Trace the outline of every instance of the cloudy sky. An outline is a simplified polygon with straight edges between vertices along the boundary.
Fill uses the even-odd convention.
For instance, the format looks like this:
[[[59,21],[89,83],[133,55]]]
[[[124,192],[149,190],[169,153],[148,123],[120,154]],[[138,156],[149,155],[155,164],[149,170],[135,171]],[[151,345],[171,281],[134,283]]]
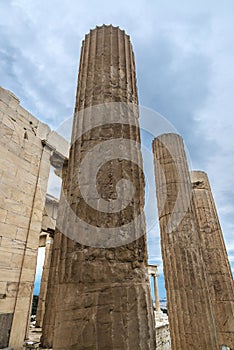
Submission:
[[[234,109],[234,23],[233,18],[234,4],[232,0],[217,1],[180,0],[138,0],[132,1],[80,0],[0,0],[0,85],[14,92],[20,99],[22,105],[38,118],[55,129],[67,118],[72,116],[73,112],[81,41],[86,33],[97,25],[108,24],[118,25],[131,36],[135,54],[140,104],[157,111],[169,120],[183,137],[194,169],[201,169],[208,172],[217,206],[231,264],[234,271],[234,189],[233,185],[234,165],[233,159],[234,139],[233,113]],[[161,263],[158,240],[158,230],[156,225],[149,233],[150,262]],[[155,204],[154,199],[148,199],[152,201],[152,209]]]

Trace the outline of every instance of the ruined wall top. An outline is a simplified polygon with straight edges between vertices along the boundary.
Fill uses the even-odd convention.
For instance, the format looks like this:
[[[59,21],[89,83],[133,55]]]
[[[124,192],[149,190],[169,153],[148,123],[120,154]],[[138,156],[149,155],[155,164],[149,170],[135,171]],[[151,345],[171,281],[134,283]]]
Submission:
[[[2,112],[0,115],[0,122],[3,118],[7,118],[13,122],[19,124],[23,126],[26,133],[31,132],[50,148],[52,149],[54,153],[61,157],[68,158],[69,148],[69,143],[60,135],[56,131],[52,130],[48,125],[42,122],[21,106],[19,98],[15,96],[12,92],[0,86],[0,108]]]
[[[202,189],[211,190],[207,174],[203,171],[191,171],[190,174],[190,176],[193,188],[200,189]]]

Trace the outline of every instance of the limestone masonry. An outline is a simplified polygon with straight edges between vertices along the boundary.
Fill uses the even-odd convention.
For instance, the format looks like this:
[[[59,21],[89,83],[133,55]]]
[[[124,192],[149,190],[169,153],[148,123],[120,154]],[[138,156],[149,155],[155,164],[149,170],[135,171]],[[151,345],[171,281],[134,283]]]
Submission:
[[[0,88],[0,134],[0,180],[1,184],[0,191],[0,295],[0,349],[9,346],[16,350],[21,349],[25,338],[27,338],[28,327],[30,316],[35,274],[37,254],[41,229],[43,213],[51,160],[55,154],[66,151],[66,145],[64,140],[47,126],[39,121],[23,108],[16,97],[9,91]]]

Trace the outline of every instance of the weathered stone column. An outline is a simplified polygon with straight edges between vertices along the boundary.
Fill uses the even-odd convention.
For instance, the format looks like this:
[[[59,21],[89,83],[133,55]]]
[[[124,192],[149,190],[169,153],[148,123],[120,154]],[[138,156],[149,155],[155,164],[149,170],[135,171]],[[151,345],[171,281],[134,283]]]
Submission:
[[[60,247],[66,242],[66,238],[56,227],[54,235],[53,246],[51,256],[50,270],[49,270],[47,290],[45,304],[45,311],[43,319],[42,330],[41,343],[44,348],[53,348],[54,328],[55,323],[56,301],[56,293],[58,289],[59,275],[59,263],[61,251]],[[67,161],[64,161],[63,168],[62,166],[63,194],[66,190],[67,186]],[[63,202],[65,196],[61,195],[58,211],[57,218],[57,222],[60,220],[66,220],[66,217],[63,217]]]
[[[155,165],[156,187],[160,225],[161,237],[162,253],[164,268],[165,282],[167,293],[168,308],[171,337],[173,350],[202,349],[219,349],[218,344],[212,306],[208,289],[207,278],[200,245],[198,229],[198,225],[196,221],[195,210],[194,206],[191,200],[192,196],[192,191],[187,162],[182,140],[180,136],[175,134],[164,134],[155,139],[153,143],[153,149]]]
[[[40,290],[38,303],[36,317],[36,323],[37,327],[42,327],[45,310],[45,303],[47,291],[49,274],[50,267],[53,243],[53,235],[47,234],[46,240],[45,253],[45,257],[42,275],[40,287]]]
[[[68,238],[64,240],[60,248],[59,281],[56,296],[57,300],[53,350],[85,349],[120,350],[131,349],[138,350],[155,349],[155,336],[154,321],[147,268],[147,254],[144,217],[143,213],[144,201],[144,178],[142,170],[135,162],[142,165],[140,149],[140,135],[138,123],[137,93],[133,52],[129,37],[121,29],[110,26],[101,26],[92,31],[86,36],[82,46],[75,114],[74,118],[72,142],[68,166],[68,189],[66,197],[70,207],[64,210],[64,232],[70,237],[74,237],[74,241]],[[95,155],[103,158],[103,164],[96,175],[93,162],[89,162],[83,183],[78,183],[77,176],[81,171],[83,161],[88,153],[92,154],[94,146],[100,147],[100,152]],[[96,210],[87,200],[93,200],[97,198],[84,198],[80,185],[88,191],[94,177],[97,190],[100,196],[99,206]],[[130,202],[127,201],[127,187],[119,182],[122,178],[131,183],[134,189]],[[87,235],[90,239],[84,246],[82,233],[84,222],[87,226]],[[111,211],[118,198],[120,206],[127,203],[120,211]],[[105,103],[104,109],[96,110],[87,108]],[[109,142],[106,152],[102,151],[103,142]],[[109,109],[109,113],[105,114],[107,103],[113,103]],[[119,235],[110,234],[114,228]],[[100,207],[109,205],[109,211]],[[72,222],[72,212],[77,216]],[[109,154],[117,155],[110,159]],[[126,139],[130,147],[126,148]],[[117,121],[115,113],[119,113]],[[91,234],[91,229],[97,229]]]
[[[154,277],[154,287],[155,299],[155,303],[156,311],[160,311],[160,304],[159,299],[158,288],[157,279],[158,275],[156,274],[152,277]]]
[[[233,279],[224,241],[220,224],[208,178],[206,173],[201,171],[191,171],[191,179],[193,187],[194,200],[200,231],[200,239],[202,246],[203,257],[206,266],[209,289],[214,310],[218,333],[219,333],[219,342],[220,346],[225,344],[232,349],[234,349],[234,288]]]
[[[157,272],[157,265],[148,265],[148,272],[153,278],[154,290],[155,304],[155,308],[156,312],[160,311],[160,303],[158,289],[157,277],[159,276]]]
[[[58,278],[58,272],[59,252],[60,252],[59,248],[62,241],[62,234],[56,231],[54,236],[54,240],[51,257],[51,261],[48,279],[47,291],[46,295],[45,306],[45,311],[43,316],[42,329],[42,335],[40,340],[43,347],[48,348],[53,348],[54,327],[55,319],[56,295],[56,290]]]

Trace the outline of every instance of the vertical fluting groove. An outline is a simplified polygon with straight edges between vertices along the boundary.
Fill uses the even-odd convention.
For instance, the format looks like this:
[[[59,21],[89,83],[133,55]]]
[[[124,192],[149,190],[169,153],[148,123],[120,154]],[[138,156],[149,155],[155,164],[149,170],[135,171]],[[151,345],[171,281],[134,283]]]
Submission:
[[[58,287],[58,280],[59,278],[57,268],[58,267],[59,255],[58,245],[60,245],[62,237],[61,233],[57,231],[54,238],[54,243],[52,252],[51,265],[49,276],[48,288],[46,298],[46,302],[45,313],[43,321],[42,334],[41,342],[44,347],[53,348],[54,321],[55,323],[55,309],[56,311],[55,305],[56,301],[54,298],[55,289]]]
[[[110,26],[109,36],[110,42],[109,44],[110,48],[109,68],[109,81],[113,86],[114,82],[114,77],[112,76],[113,70],[113,61],[112,63],[113,54],[112,27]],[[110,327],[111,332],[110,339],[110,346],[108,343],[108,347],[112,349],[114,349],[114,327],[115,321],[113,318],[113,310],[111,310],[110,313],[110,319],[111,323],[109,329]],[[110,91],[110,102],[114,102],[113,99],[113,87],[112,89],[110,85],[109,87]],[[112,301],[113,297],[113,288],[110,288],[110,298]],[[113,171],[114,173],[113,165],[111,165],[112,174],[111,175],[111,181],[113,181]],[[111,108],[110,117],[110,123],[112,123],[112,110]],[[114,302],[112,302],[111,307],[112,308],[114,309]],[[113,137],[113,131],[111,136]]]
[[[223,343],[233,349],[234,347],[234,287],[232,274],[230,270],[227,253],[218,216],[209,182],[208,177],[204,172],[198,171],[193,171],[191,174],[191,179],[193,186],[193,198],[198,222],[202,252],[207,273],[209,290],[214,311],[214,316],[216,321],[219,338],[220,347]]]
[[[108,71],[108,78],[106,82],[105,81],[105,85],[107,85],[107,81],[109,81],[109,93],[110,97],[109,98],[109,102],[115,102],[114,100],[113,87],[114,83],[114,79],[113,58],[113,44],[112,27],[110,27],[106,29],[109,29],[109,45],[110,51],[109,49],[110,54],[109,57],[109,61],[107,65],[105,65],[109,68]],[[113,183],[113,181],[115,174],[115,170],[113,164],[111,162],[109,171],[111,171],[110,178],[110,182]],[[110,111],[110,123],[112,123],[113,117],[113,109],[111,106]],[[113,138],[113,130],[111,130],[111,134],[110,137]],[[111,210],[111,204],[110,202],[109,207]],[[113,330],[112,326],[111,327]]]
[[[126,69],[126,83],[127,101],[129,101],[131,104],[132,102],[132,75],[130,71],[131,67],[130,60],[130,54],[129,50],[128,39],[126,35],[125,34],[124,41],[125,47]]]
[[[124,42],[125,62],[125,66],[126,90],[126,99],[128,102],[126,103],[132,103],[132,99],[131,97],[133,93],[132,89],[131,78],[131,68],[129,58],[130,55],[128,43],[128,38],[125,34],[124,36]],[[128,135],[125,135],[130,139],[134,140],[132,128],[132,125],[129,125],[129,130]],[[135,153],[134,147],[131,143],[130,150],[130,154],[132,155],[134,151]],[[134,206],[138,204],[134,203]],[[135,133],[137,132],[136,130]]]
[[[208,199],[211,203],[212,208],[212,212],[215,219],[215,221],[217,225],[218,238],[222,247],[222,252],[221,254],[225,262],[228,272],[227,272],[232,279],[232,282],[233,280],[231,266],[229,262],[227,252],[226,247],[223,236],[221,226],[219,220],[219,218],[212,193],[208,177],[207,178],[207,195]],[[232,284],[232,288],[234,288],[233,285],[233,283]],[[233,296],[234,294],[234,293],[232,294]]]
[[[135,291],[138,296],[139,294],[139,296],[136,301],[137,306],[136,313],[137,325],[137,329],[139,336],[139,343],[141,350],[142,348],[142,341],[143,343],[144,339],[142,339],[142,335],[143,336],[141,331],[141,321],[144,321],[141,318],[141,312],[140,301],[141,297],[140,292],[140,286],[138,285],[135,286]]]
[[[135,70],[134,60],[134,56],[131,43],[130,42],[130,38],[128,38],[128,42],[130,49],[130,54],[131,72],[131,82],[133,93],[133,98],[132,103],[137,104],[138,104],[138,95],[136,89],[136,75],[134,74]]]
[[[82,128],[83,124],[83,111],[81,112],[82,109],[84,109],[85,98],[85,94],[87,81],[87,75],[88,67],[85,62],[89,62],[89,59],[85,60],[86,57],[89,56],[89,37],[86,37],[86,40],[83,40],[82,45],[82,53],[80,61],[78,79],[78,83],[79,89],[77,89],[75,110],[74,117],[72,132],[71,142],[71,146],[69,158],[70,162],[69,166],[72,168],[74,167],[75,156],[74,152],[75,152],[74,144],[76,140],[76,134],[75,130],[77,130],[77,128]],[[79,119],[78,116],[78,111],[79,113]]]
[[[124,31],[120,31],[119,28],[117,32],[118,48],[118,76],[119,88],[118,92],[119,98],[121,95],[122,96],[123,102],[127,102],[127,95],[125,87],[127,83],[127,75],[126,58],[126,54],[124,44],[125,46],[125,35]],[[126,137],[127,139],[128,135],[125,136],[124,125],[121,125],[121,129],[120,133],[122,138]],[[120,107],[120,113],[124,113],[124,107],[121,103]],[[125,218],[125,213],[121,214],[121,222],[124,222]],[[121,175],[123,178],[124,172],[124,170],[122,166],[121,168]],[[125,194],[123,194],[124,199],[125,201]],[[131,125],[129,125],[129,128],[131,128]],[[120,97],[119,99],[121,102]]]
[[[136,78],[136,74],[134,74],[135,70],[135,64],[134,53],[132,48],[132,44],[130,43],[131,48],[130,53],[131,60],[132,72],[133,81],[132,86],[133,84],[133,90],[134,94],[132,95],[135,97],[133,101],[133,103],[139,104],[138,103],[138,93],[136,88],[137,84]],[[129,39],[130,41],[130,38]]]
[[[127,232],[131,235],[141,232],[141,237],[127,244],[113,248],[102,248],[78,242],[73,242],[68,238],[64,237],[63,244],[60,248],[61,255],[58,268],[60,273],[59,296],[57,293],[55,332],[53,350],[82,350],[86,349],[99,350],[155,350],[155,335],[153,311],[150,298],[149,282],[146,276],[147,254],[144,217],[139,224],[134,224],[133,232]],[[93,30],[85,37],[82,50],[75,113],[75,120],[73,124],[71,155],[68,166],[68,194],[67,198],[73,212],[91,225],[99,227],[117,227],[128,224],[129,219],[134,219],[140,205],[144,205],[144,179],[141,169],[132,162],[126,165],[125,159],[114,159],[100,169],[96,178],[97,182],[97,187],[102,195],[106,195],[104,189],[110,190],[110,195],[115,195],[119,175],[133,183],[138,197],[134,196],[128,210],[113,215],[90,208],[83,199],[76,179],[80,166],[81,161],[85,158],[85,154],[91,151],[93,146],[98,145],[102,142],[118,138],[125,140],[140,142],[138,119],[138,113],[132,111],[131,103],[137,104],[137,94],[134,58],[129,37],[120,29],[109,26],[102,26]],[[95,107],[112,102],[107,126],[103,127],[102,123],[107,120],[105,115],[95,115]],[[68,226],[73,238],[79,231],[79,224],[72,223],[68,209],[63,223]],[[142,159],[140,151],[131,145],[126,151],[130,158],[138,159],[138,163],[142,165]],[[93,176],[95,170],[90,162],[87,168],[87,178],[83,184],[89,186],[89,176]],[[113,117],[117,109],[121,115],[122,121],[118,124]],[[100,121],[100,126],[94,127],[95,117]],[[133,114],[135,118],[135,125],[129,125]],[[115,102],[122,102],[120,106],[116,107]],[[124,103],[131,108],[129,112],[124,105]],[[91,127],[89,131],[85,133],[87,126]],[[122,295],[126,304],[125,306],[120,296]],[[118,338],[121,334],[121,339],[118,345]],[[89,113],[86,107],[91,107]],[[79,140],[75,140],[79,134]],[[111,200],[109,204],[111,209]]]
[[[110,66],[109,64],[110,69],[109,71],[110,75],[109,80],[111,84],[110,87],[110,100],[113,101],[114,94],[113,92],[114,76],[114,71],[113,66],[114,68],[113,61],[113,57],[114,51],[113,46],[113,42],[112,27],[110,27]]]
[[[80,58],[79,68],[78,75],[78,79],[77,84],[80,86],[82,83],[82,69],[81,69],[84,59],[85,50],[84,47],[84,40],[82,43]],[[78,122],[77,113],[77,103],[75,104],[74,115],[73,125],[71,139],[72,141],[74,137],[73,134],[75,129],[76,131]],[[77,102],[80,98],[81,89],[76,93],[76,97],[75,101]]]
[[[118,82],[117,80],[118,87],[117,85],[118,96],[120,95],[121,87],[121,82],[120,73],[121,69],[120,54],[120,43],[119,32],[119,28],[117,28],[116,38],[117,54],[118,54],[117,57],[117,61],[118,77]]]
[[[88,101],[88,106],[85,106],[89,108],[94,104],[98,103],[95,99],[94,87],[92,83],[93,82],[95,78],[96,69],[96,60],[92,60],[94,61],[92,63],[91,57],[96,56],[97,54],[97,50],[98,46],[97,41],[97,31],[91,29],[90,34],[90,47],[88,61],[90,65],[90,70],[89,68],[90,75],[87,75],[87,79],[89,83],[89,86],[91,86],[90,90],[87,89],[86,92],[85,99],[89,100]],[[83,118],[82,131],[85,131],[84,130],[84,119],[85,117],[90,119],[89,122],[91,125],[93,115],[91,109],[88,114],[84,115],[83,113]],[[89,130],[88,134],[91,139],[92,131],[93,130]],[[91,164],[89,164],[88,170],[90,173],[91,169]],[[76,210],[77,210],[80,204],[77,202]],[[90,94],[90,100],[87,99]],[[83,139],[83,132],[81,138]],[[83,270],[83,265],[82,268]]]
[[[80,119],[80,123],[79,128],[83,131],[85,127],[84,124],[84,117],[88,118],[92,118],[90,111],[87,113],[85,113],[85,109],[90,107],[93,99],[93,87],[92,82],[94,77],[95,69],[94,70],[95,61],[91,61],[92,50],[94,45],[93,42],[93,30],[91,30],[89,35],[86,35],[84,42],[86,49],[87,55],[87,59],[84,63],[82,69],[84,73],[83,77],[84,85],[84,93],[83,91],[84,96],[81,100],[81,104],[79,100],[77,102],[78,108],[77,119],[81,118]],[[77,161],[74,156],[70,171],[75,173],[75,167],[74,163]],[[83,140],[83,132],[81,132],[81,140],[79,141],[80,147]],[[76,136],[73,141],[74,143],[74,153],[75,155],[76,143]],[[77,210],[77,206],[79,206],[79,202],[78,200],[75,206],[75,210]],[[73,130],[75,136],[77,133],[77,129]],[[82,91],[82,87],[77,89]],[[91,131],[86,132],[90,135]],[[89,88],[91,84],[91,89]],[[80,267],[83,269],[83,266]]]
[[[185,152],[184,151],[182,139],[177,135],[173,134],[165,134],[155,139],[153,143],[153,148],[155,167],[156,188],[159,212],[161,239],[168,303],[169,320],[173,350],[198,349],[219,349],[218,344],[217,335],[212,306],[208,289],[206,271],[201,252],[201,247],[199,239],[199,231],[196,219],[195,211],[191,197],[191,186]],[[166,198],[164,204],[162,201],[164,196],[166,190]],[[183,213],[182,217],[179,216]]]

